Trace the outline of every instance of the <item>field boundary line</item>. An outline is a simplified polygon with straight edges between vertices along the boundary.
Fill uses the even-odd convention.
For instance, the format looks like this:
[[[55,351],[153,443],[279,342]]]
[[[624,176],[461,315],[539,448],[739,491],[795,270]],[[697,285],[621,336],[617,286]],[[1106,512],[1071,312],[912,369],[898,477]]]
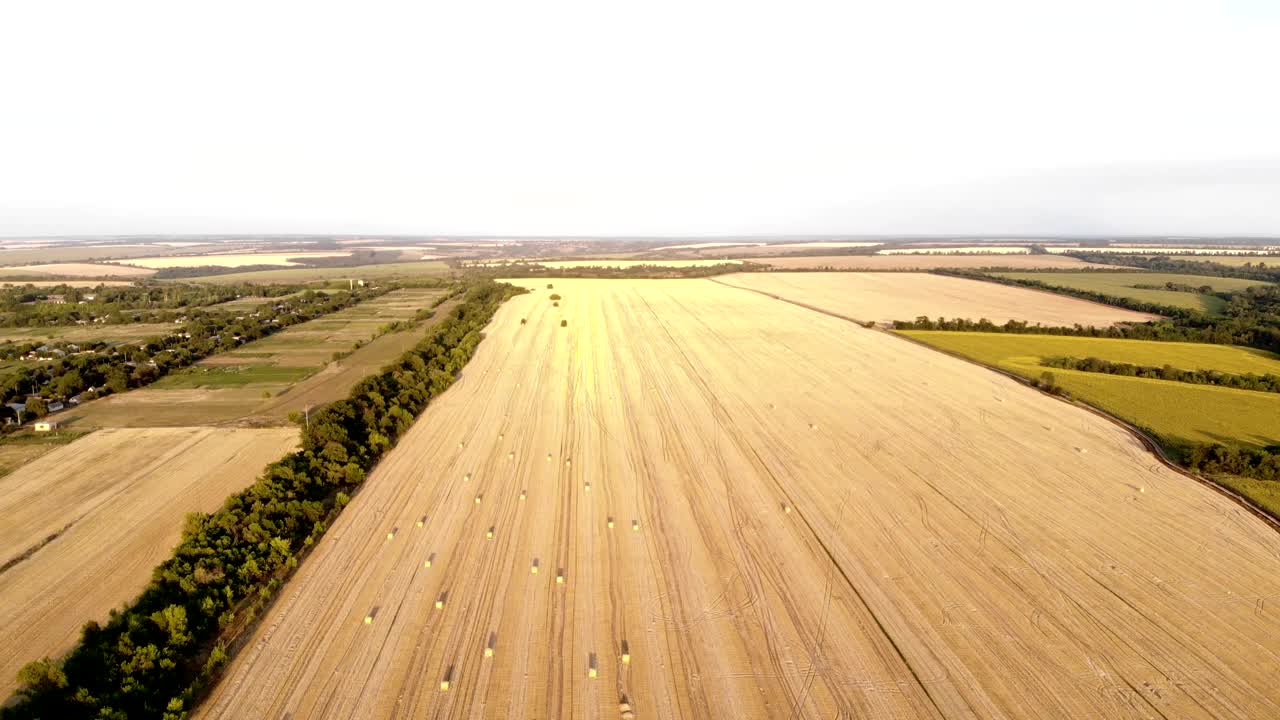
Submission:
[[[1280,520],[1255,505],[1242,495],[1210,479],[1189,471],[1170,460],[1163,448],[1150,434],[1133,424],[1081,400],[1061,396],[1036,387],[1027,379],[1014,373],[923,342],[887,329],[874,328],[882,333],[973,364],[1002,375],[1044,395],[1090,412],[1128,431],[1163,465],[1173,471],[1217,491],[1263,521],[1274,530],[1280,533]]]
[[[1208,487],[1229,499],[1259,519],[1276,532],[1280,532],[1280,520],[1260,508],[1238,493],[1210,479],[1194,473],[1176,464],[1168,458],[1162,446],[1144,430],[1097,407],[1076,399],[1071,399],[1048,392],[1031,384],[1029,380],[1011,372],[947,350],[935,347],[923,342],[880,326],[873,322],[868,324],[854,318],[781,297],[764,291],[732,285],[712,278],[704,279],[731,288],[752,292],[858,325],[866,329],[884,334],[995,372],[1051,398],[1088,411],[1126,430],[1140,442],[1166,468]]]

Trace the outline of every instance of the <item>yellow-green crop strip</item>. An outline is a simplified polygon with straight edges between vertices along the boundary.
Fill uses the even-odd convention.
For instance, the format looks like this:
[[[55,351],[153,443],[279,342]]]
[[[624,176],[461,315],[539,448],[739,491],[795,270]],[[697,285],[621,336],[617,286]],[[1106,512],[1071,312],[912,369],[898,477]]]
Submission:
[[[1165,438],[1256,447],[1280,444],[1280,394],[1043,367],[1040,359],[1054,356],[1095,357],[1116,362],[1161,366],[1168,364],[1184,370],[1213,369],[1231,373],[1280,374],[1280,357],[1255,349],[1218,345],[1061,336],[935,331],[901,331],[902,335],[1033,380],[1045,372],[1052,372],[1057,383],[1073,396]]]
[[[1010,279],[1034,281],[1049,285],[1093,292],[1139,301],[1218,314],[1225,306],[1225,301],[1215,296],[1171,290],[1137,288],[1136,285],[1161,286],[1170,283],[1195,287],[1208,286],[1216,292],[1235,291],[1250,287],[1270,284],[1265,282],[1234,278],[1167,273],[1123,272],[1079,272],[1049,273],[999,272],[992,275]]]

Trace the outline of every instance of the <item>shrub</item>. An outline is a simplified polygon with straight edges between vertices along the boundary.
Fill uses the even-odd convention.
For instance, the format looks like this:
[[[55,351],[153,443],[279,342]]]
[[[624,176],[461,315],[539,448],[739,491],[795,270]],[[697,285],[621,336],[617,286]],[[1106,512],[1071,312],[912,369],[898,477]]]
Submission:
[[[562,319],[560,322],[560,326],[563,327],[567,327],[567,320]]]
[[[549,296],[551,300],[556,301],[562,299],[560,295],[558,293],[554,293]]]

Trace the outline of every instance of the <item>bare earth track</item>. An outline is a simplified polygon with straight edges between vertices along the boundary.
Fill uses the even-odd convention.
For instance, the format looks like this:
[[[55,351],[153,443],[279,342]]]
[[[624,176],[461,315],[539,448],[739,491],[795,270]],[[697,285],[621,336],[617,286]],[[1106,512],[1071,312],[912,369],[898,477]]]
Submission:
[[[998,374],[823,314],[704,280],[632,281],[554,280],[561,307],[552,307],[545,285],[504,305],[459,383],[437,400],[375,472],[292,580],[196,715],[205,718],[851,718],[1262,718],[1280,713],[1280,537],[1231,501],[1157,463],[1134,437],[1100,417],[1042,395]]]
[[[298,442],[296,429],[220,430],[204,428],[102,430],[48,453],[0,479],[0,564],[0,638],[0,704],[14,691],[17,671],[25,662],[47,656],[57,658],[72,647],[85,621],[105,622],[109,611],[135,596],[151,577],[151,571],[177,544],[187,512],[215,510],[229,494],[249,485],[268,463],[280,458]]]

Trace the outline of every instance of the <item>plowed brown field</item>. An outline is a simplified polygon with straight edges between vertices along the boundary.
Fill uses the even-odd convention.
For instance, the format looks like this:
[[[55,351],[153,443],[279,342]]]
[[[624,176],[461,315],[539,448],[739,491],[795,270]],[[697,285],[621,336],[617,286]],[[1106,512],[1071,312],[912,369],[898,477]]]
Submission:
[[[554,280],[561,306],[553,308],[544,285],[504,305],[459,383],[435,402],[379,467],[292,580],[196,716],[207,718],[1203,718],[1259,718],[1280,716],[1280,535],[1209,488],[1161,466],[1125,431],[1099,417],[975,366],[820,313],[706,280],[631,281]]]
[[[268,463],[280,458],[298,442],[296,429],[220,430],[204,428],[102,430],[36,459],[0,480],[0,566],[10,566],[0,573],[0,704],[14,691],[16,671],[26,662],[47,656],[57,658],[74,645],[86,620],[106,621],[109,610],[133,598],[150,578],[153,567],[168,556],[178,540],[187,512],[215,510],[229,494],[249,485]]]

